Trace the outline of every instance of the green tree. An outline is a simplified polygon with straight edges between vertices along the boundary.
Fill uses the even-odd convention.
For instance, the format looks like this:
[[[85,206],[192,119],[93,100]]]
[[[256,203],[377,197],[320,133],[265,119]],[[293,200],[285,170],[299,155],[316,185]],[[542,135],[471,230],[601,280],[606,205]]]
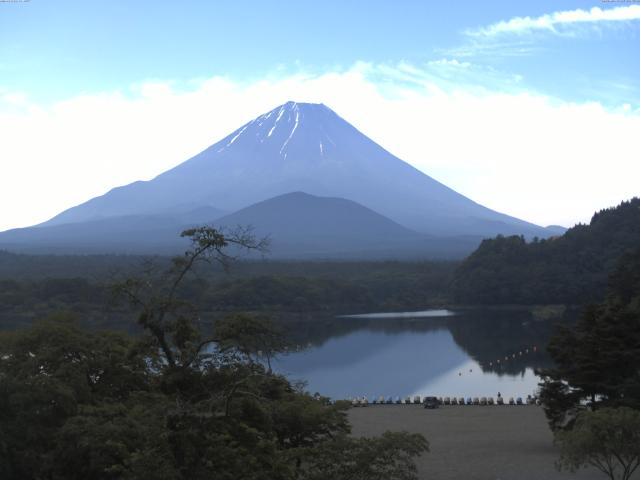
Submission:
[[[572,429],[556,433],[555,438],[561,452],[558,468],[574,471],[586,466],[593,466],[605,474],[612,480],[628,480],[640,464],[640,412],[626,407],[618,408],[603,408],[593,412],[587,411],[580,413]]]
[[[88,409],[101,412],[110,405],[126,406],[139,403],[139,395],[152,390],[154,381],[145,361],[145,351],[133,355],[135,342],[124,334],[106,332],[86,333],[70,318],[58,317],[35,325],[30,329],[5,333],[0,338],[0,464],[4,470],[2,478],[12,479],[54,477],[53,472],[66,462],[72,463],[78,451],[75,447],[65,450],[61,435],[64,430],[87,413]],[[128,459],[128,453],[123,453],[108,466],[123,465]],[[126,441],[126,437],[113,436],[113,442]],[[89,465],[84,465],[80,472],[85,472]]]
[[[284,334],[282,330],[274,325],[268,317],[244,314],[234,314],[217,321],[215,327],[215,335],[219,347],[223,350],[235,350],[257,362],[263,357],[267,362],[268,372],[272,370],[271,362],[277,354],[286,351],[288,345],[284,338]]]
[[[568,426],[578,411],[585,406],[591,408],[625,406],[640,409],[640,280],[636,272],[640,269],[640,250],[623,255],[616,271],[612,276],[611,286],[606,300],[602,305],[589,306],[573,328],[563,328],[550,341],[548,349],[555,363],[555,367],[542,372],[541,397],[552,430]]]
[[[386,432],[381,437],[373,438],[354,438],[343,435],[331,442],[322,443],[308,449],[303,466],[303,473],[302,478],[306,480],[322,480],[326,479],[341,480],[417,480],[417,470],[413,458],[429,450],[428,442],[421,435],[404,432]]]
[[[640,198],[634,198],[615,207],[595,213],[588,225],[579,224],[566,231],[562,236],[530,242],[521,237],[515,236],[483,240],[477,250],[467,257],[456,270],[451,286],[454,301],[458,303],[475,304],[580,304],[603,301],[607,285],[607,278],[614,269],[619,258],[628,250],[637,248],[640,243]]]
[[[204,338],[199,327],[199,312],[195,306],[180,297],[181,288],[188,275],[193,274],[197,265],[203,262],[209,263],[214,262],[228,270],[234,257],[228,253],[228,249],[266,251],[269,242],[265,239],[256,240],[249,230],[240,228],[228,234],[207,226],[182,231],[181,236],[190,238],[191,246],[184,254],[173,258],[171,268],[164,272],[158,272],[154,264],[149,264],[144,278],[130,278],[114,286],[115,294],[127,297],[133,307],[139,311],[137,322],[157,348],[161,358],[161,367],[172,369],[187,369],[202,359],[203,350],[210,344],[216,342],[213,337]]]
[[[230,244],[247,248],[262,248],[248,233],[229,238],[214,229],[205,227],[183,232],[193,240],[192,248],[173,262],[170,271],[157,273],[150,265],[147,278],[125,280],[115,289],[127,297],[138,312],[138,323],[144,334],[134,338],[122,333],[83,331],[73,319],[59,318],[37,324],[33,327],[0,335],[0,473],[3,480],[39,479],[66,480],[120,479],[195,480],[205,479],[294,480],[319,477],[315,473],[344,465],[344,471],[386,472],[388,478],[407,479],[406,472],[416,471],[412,460],[424,450],[425,440],[420,436],[386,436],[381,439],[357,440],[346,437],[350,430],[346,414],[348,404],[313,396],[265,368],[256,355],[262,349],[278,350],[281,340],[267,321],[240,315],[230,316],[209,336],[202,329],[197,308],[181,299],[183,281],[201,260],[214,260],[226,267],[231,259],[225,250]],[[374,470],[369,464],[372,457],[381,458]]]

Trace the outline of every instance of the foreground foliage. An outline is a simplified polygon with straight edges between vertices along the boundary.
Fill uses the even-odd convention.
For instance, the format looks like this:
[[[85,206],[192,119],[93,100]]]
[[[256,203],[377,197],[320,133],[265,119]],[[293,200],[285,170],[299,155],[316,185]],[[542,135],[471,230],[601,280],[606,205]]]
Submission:
[[[422,435],[415,434],[387,432],[378,438],[353,438],[342,436],[335,441],[322,443],[307,451],[311,454],[304,464],[304,477],[310,480],[339,479],[364,480],[387,480],[391,478],[399,480],[410,480],[416,478],[416,468],[413,458],[428,450],[428,444]]]
[[[622,256],[615,272],[611,277],[610,288],[606,301],[602,304],[588,307],[574,328],[561,328],[558,333],[550,342],[548,348],[556,367],[542,372],[543,380],[541,395],[550,424],[553,430],[569,426],[578,411],[585,408],[594,408],[626,406],[640,410],[640,250]]]
[[[556,435],[556,442],[561,450],[561,455],[558,468],[574,471],[586,466],[593,466],[605,474],[612,480],[628,480],[640,465],[640,412],[626,407],[618,408],[603,408],[593,412],[585,411],[580,414],[571,430],[560,432]]]
[[[556,364],[554,368],[542,372],[541,397],[548,420],[561,451],[558,467],[574,471],[584,466],[593,466],[612,479],[628,480],[640,464],[640,249],[622,256],[610,280],[609,291],[605,303],[588,307],[574,328],[562,328],[549,344],[548,349]]]
[[[129,279],[115,287],[138,312],[137,322],[144,334],[135,338],[122,333],[83,331],[72,317],[54,318],[27,329],[0,335],[0,479],[239,479],[317,479],[328,473],[335,479],[360,478],[381,478],[405,480],[416,479],[414,458],[429,448],[423,437],[404,433],[387,434],[377,439],[356,439],[348,436],[347,405],[312,396],[266,369],[258,358],[276,354],[282,346],[273,327],[263,320],[236,314],[207,335],[200,326],[199,310],[179,297],[180,286],[197,262],[207,260],[229,265],[225,249],[230,243],[245,248],[262,248],[250,235],[226,236],[212,229],[204,228],[185,232],[193,241],[193,248],[174,261],[170,270],[159,274],[150,268],[146,277]]]

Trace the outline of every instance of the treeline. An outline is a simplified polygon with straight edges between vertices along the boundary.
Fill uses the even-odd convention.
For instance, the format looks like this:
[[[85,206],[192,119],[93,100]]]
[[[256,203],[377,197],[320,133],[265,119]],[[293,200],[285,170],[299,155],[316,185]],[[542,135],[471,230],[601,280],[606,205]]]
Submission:
[[[411,271],[399,271],[393,268],[370,271],[364,270],[355,275],[341,278],[280,275],[267,275],[229,280],[213,284],[202,299],[204,304],[209,303],[210,308],[237,309],[281,309],[289,311],[342,310],[347,312],[365,309],[388,310],[399,308],[421,308],[427,305],[443,304],[448,301],[448,285],[455,264],[443,263],[422,264]]]
[[[49,277],[54,278],[74,278],[81,277],[95,279],[106,279],[118,274],[134,272],[143,263],[153,258],[157,260],[162,257],[123,255],[34,255],[13,253],[5,250],[0,250],[0,279],[26,280]],[[166,258],[163,263],[168,264],[170,259]]]
[[[390,260],[384,261],[318,260],[314,261],[282,260],[270,260],[267,252],[264,259],[256,260],[240,256],[233,264],[233,268],[228,273],[222,270],[201,267],[194,270],[197,275],[208,280],[224,280],[264,276],[320,277],[356,281],[374,277],[383,278],[420,275],[429,270],[441,271],[445,270],[449,271],[459,262],[451,261],[398,261]],[[160,270],[171,266],[171,257],[152,255],[117,255],[113,254],[97,255],[41,255],[21,254],[0,250],[0,280],[38,280],[44,278],[86,278],[98,282],[111,281],[123,276],[134,276],[145,270],[151,265]]]
[[[476,251],[471,255],[456,269],[452,284],[452,296],[457,303],[471,304],[581,304],[603,300],[608,274],[612,272],[618,259],[627,251],[640,245],[640,198],[635,198],[612,208],[595,213],[589,225],[580,224],[570,229],[562,236],[528,242],[522,237],[513,236],[484,240]]]
[[[448,285],[456,264],[447,262],[360,262],[348,263],[330,262],[304,263],[282,262],[240,262],[235,264],[231,275],[212,268],[203,268],[180,284],[180,293],[186,300],[198,304],[205,312],[248,311],[289,312],[327,312],[344,313],[415,308],[448,303]],[[107,269],[101,258],[88,257],[84,259],[90,267],[85,277],[64,277],[38,278],[31,276],[15,279],[0,279],[0,328],[8,329],[31,324],[35,318],[42,318],[54,311],[73,311],[81,317],[85,325],[96,327],[114,327],[130,329],[131,320],[126,306],[114,301],[111,285],[136,269],[129,264],[122,264],[125,274],[106,274]],[[139,272],[153,264],[159,274],[169,266],[168,260],[163,258],[149,259],[137,259]],[[72,264],[68,270],[54,257],[45,257],[45,264],[55,265],[58,274],[75,273],[79,260],[71,258]],[[16,256],[29,268],[36,268],[31,256]]]
[[[0,280],[0,329],[7,330],[30,325],[37,319],[45,318],[53,312],[74,312],[74,316],[81,317],[85,326],[92,327],[119,327],[131,322],[124,319],[129,312],[122,308],[118,311],[112,306],[110,291],[105,285],[92,282],[85,278],[48,278],[40,280]]]

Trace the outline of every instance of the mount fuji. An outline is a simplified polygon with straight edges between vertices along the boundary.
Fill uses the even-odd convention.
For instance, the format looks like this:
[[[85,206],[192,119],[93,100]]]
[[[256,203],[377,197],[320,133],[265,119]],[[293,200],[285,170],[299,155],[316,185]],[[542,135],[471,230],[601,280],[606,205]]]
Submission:
[[[154,250],[154,245],[174,245],[166,235],[174,236],[183,227],[199,223],[230,224],[240,219],[261,225],[258,232],[281,236],[285,226],[302,219],[310,226],[322,210],[325,242],[324,247],[316,242],[316,251],[331,257],[337,239],[350,237],[348,230],[364,224],[358,219],[365,214],[369,233],[379,232],[376,243],[387,237],[389,248],[396,248],[399,239],[420,257],[433,256],[426,244],[415,240],[448,237],[464,238],[462,250],[471,250],[470,237],[476,245],[481,237],[508,234],[545,237],[558,233],[483,207],[437,181],[394,156],[322,104],[288,102],[256,118],[192,158],[148,181],[140,181],[117,188],[61,213],[38,226],[0,233],[0,247],[23,250],[59,250],[124,251]],[[240,210],[282,195],[280,201],[263,204],[255,215],[233,215]],[[336,199],[348,200],[352,217],[347,222],[340,212],[346,204],[336,203]],[[304,243],[304,229],[287,243]],[[360,248],[367,249],[366,239],[360,234]],[[300,204],[300,208],[286,208],[286,202]],[[286,195],[293,192],[304,192],[308,196]],[[318,235],[308,228],[307,236]]]

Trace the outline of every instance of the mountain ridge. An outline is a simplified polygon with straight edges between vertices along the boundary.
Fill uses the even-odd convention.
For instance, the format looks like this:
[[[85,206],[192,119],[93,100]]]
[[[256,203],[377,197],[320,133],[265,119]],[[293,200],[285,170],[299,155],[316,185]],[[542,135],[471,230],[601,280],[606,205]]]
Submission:
[[[547,236],[544,228],[488,209],[461,195],[396,157],[364,135],[325,105],[288,102],[250,121],[200,153],[149,181],[133,183],[113,189],[105,194],[59,214],[42,225],[49,225],[82,221],[98,216],[114,216],[132,213],[155,213],[182,203],[205,205],[232,212],[260,201],[293,191],[303,191],[314,195],[349,199],[368,207],[411,229],[426,233],[443,235],[472,234],[491,236],[499,233]]]
[[[63,212],[37,226],[0,233],[0,244],[15,249],[38,247],[46,251],[47,245],[65,252],[90,249],[93,254],[101,247],[129,252],[127,244],[137,253],[144,253],[145,244],[151,249],[183,248],[174,238],[184,228],[220,219],[251,222],[279,238],[276,254],[289,258],[293,255],[335,257],[381,254],[385,259],[411,255],[423,258],[456,255],[460,257],[472,251],[482,238],[503,234],[545,238],[562,232],[556,227],[545,228],[490,210],[460,194],[401,160],[367,137],[325,105],[288,102],[250,121],[193,157],[148,181],[139,181],[119,187]],[[305,203],[307,211],[295,210],[295,202]],[[264,202],[268,207],[260,216],[255,213]],[[375,237],[379,245],[371,244]]]
[[[603,300],[609,274],[614,271],[620,259],[625,253],[638,250],[640,243],[640,198],[635,197],[614,207],[600,210],[593,215],[589,224],[577,224],[562,235],[543,240],[526,241],[520,237],[499,237],[483,240],[478,249],[466,258],[455,272],[452,287],[456,302],[470,304],[492,304],[555,305],[564,304],[581,305]]]
[[[281,257],[301,256],[306,258],[332,255],[366,258],[377,253],[389,258],[406,256],[407,249],[415,255],[420,251],[425,236],[406,228],[376,212],[353,201],[335,197],[320,197],[301,192],[290,192],[252,205],[217,220],[216,225],[223,229],[232,229],[236,226],[251,226],[256,237],[268,237],[271,241],[270,256]]]
[[[481,237],[455,237],[442,239],[412,231],[368,208],[347,199],[314,196],[303,192],[292,192],[251,205],[234,213],[215,218],[200,217],[189,222],[181,221],[181,217],[142,214],[94,219],[85,222],[24,228],[0,233],[0,248],[26,253],[89,254],[104,253],[147,254],[174,254],[184,249],[189,243],[179,235],[185,229],[208,223],[223,231],[233,231],[237,227],[252,227],[252,234],[259,238],[268,237],[272,240],[268,257],[279,259],[392,259],[433,258],[446,259],[459,258],[471,252],[480,243]],[[235,251],[245,258],[256,258],[255,253]],[[205,215],[212,211],[204,210]]]

